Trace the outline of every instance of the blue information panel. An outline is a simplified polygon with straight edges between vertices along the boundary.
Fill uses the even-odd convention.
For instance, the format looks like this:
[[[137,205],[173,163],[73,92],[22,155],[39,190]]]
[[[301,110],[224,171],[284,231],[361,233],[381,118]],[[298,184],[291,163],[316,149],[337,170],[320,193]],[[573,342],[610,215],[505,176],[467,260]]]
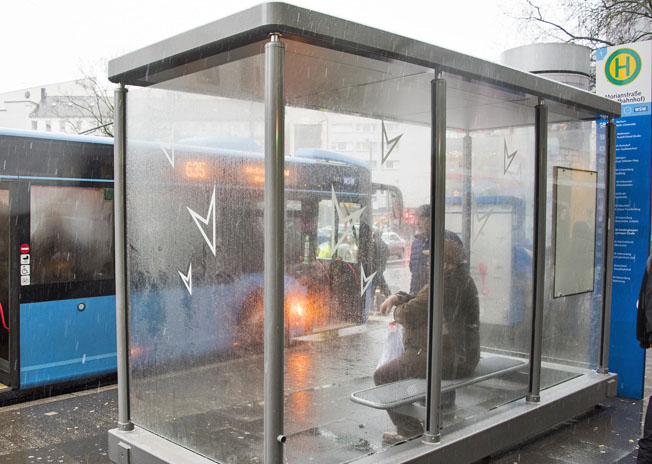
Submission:
[[[641,349],[635,336],[636,318],[636,306],[644,269],[649,252],[650,236],[650,183],[651,123],[650,108],[649,104],[623,105],[623,117],[616,120],[617,130],[615,208],[614,263],[613,271],[612,305],[609,370],[618,374],[618,395],[633,398],[643,398],[645,351]]]
[[[609,370],[618,374],[618,395],[641,399],[643,392],[645,361],[645,351],[641,349],[636,339],[636,304],[650,244],[650,187],[652,72],[652,40],[596,49],[596,93],[622,103],[622,117],[615,121],[617,126],[614,259],[612,293]],[[604,143],[604,131],[598,141]]]

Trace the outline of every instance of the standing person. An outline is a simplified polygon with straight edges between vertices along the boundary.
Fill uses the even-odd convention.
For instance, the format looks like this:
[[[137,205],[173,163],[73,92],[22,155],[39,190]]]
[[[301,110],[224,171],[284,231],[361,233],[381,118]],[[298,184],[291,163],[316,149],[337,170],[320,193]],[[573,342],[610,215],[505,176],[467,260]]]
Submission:
[[[636,335],[641,347],[645,349],[652,347],[652,281],[649,276],[652,265],[652,254],[647,261],[638,300],[637,322]],[[637,458],[637,464],[652,464],[652,397],[648,404],[644,422],[643,436],[639,441],[639,450]]]
[[[373,244],[375,259],[375,270],[377,273],[373,283],[374,289],[373,293],[374,295],[377,288],[382,296],[383,300],[391,294],[390,289],[384,277],[384,272],[385,272],[389,255],[389,246],[382,240],[382,236],[380,231],[373,232]]]
[[[431,208],[429,204],[423,204],[417,210],[417,231],[412,243],[409,264],[409,268],[411,272],[410,294],[415,294],[421,290],[426,284],[429,284],[429,275],[428,266],[430,257],[423,252],[430,249],[430,235],[431,231],[430,222]],[[449,230],[445,230],[445,239],[454,241],[463,246],[462,242],[458,235]]]
[[[424,204],[419,207],[416,212],[417,220],[417,230],[412,243],[409,264],[411,275],[409,294],[415,294],[421,290],[425,285],[429,283],[429,275],[427,267],[429,262],[429,257],[422,253],[430,248],[429,237],[430,239],[430,211],[431,209],[429,204]]]
[[[453,239],[446,239],[444,246],[444,292],[442,354],[442,379],[453,379],[462,378],[471,374],[479,362],[480,356],[479,325],[479,305],[477,288],[469,273],[461,243]],[[409,378],[425,378],[426,372],[428,330],[428,303],[430,287],[427,283],[418,293],[410,295],[400,292],[387,298],[381,306],[381,314],[389,314],[395,306],[394,318],[403,328],[404,353],[399,357],[384,364],[376,369],[373,375],[376,386]],[[423,429],[419,420],[391,411],[387,411],[397,428],[397,436],[384,438],[394,441],[421,434]]]

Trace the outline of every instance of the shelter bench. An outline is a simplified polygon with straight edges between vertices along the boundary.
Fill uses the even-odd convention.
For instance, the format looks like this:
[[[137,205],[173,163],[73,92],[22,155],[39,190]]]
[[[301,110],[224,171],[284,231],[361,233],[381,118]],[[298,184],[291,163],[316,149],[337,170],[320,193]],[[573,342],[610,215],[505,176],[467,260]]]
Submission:
[[[413,378],[376,386],[351,393],[351,401],[377,409],[395,409],[401,413],[421,418],[425,416],[424,402],[426,395],[426,379]],[[481,359],[471,375],[464,378],[441,381],[441,390],[442,394],[454,391],[459,388],[481,382],[519,369],[528,363],[523,360],[499,356],[488,356]]]

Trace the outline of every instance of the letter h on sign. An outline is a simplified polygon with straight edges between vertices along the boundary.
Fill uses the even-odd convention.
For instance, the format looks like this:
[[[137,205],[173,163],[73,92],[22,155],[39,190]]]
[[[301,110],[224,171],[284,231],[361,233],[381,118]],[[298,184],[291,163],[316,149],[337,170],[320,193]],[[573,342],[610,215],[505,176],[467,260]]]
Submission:
[[[625,59],[625,64],[620,64],[620,58],[622,58],[623,57],[616,57],[615,60],[615,72],[616,78],[620,79],[620,70],[623,69],[625,70],[625,77],[629,76],[630,72],[629,73],[630,61],[630,56],[626,54]]]

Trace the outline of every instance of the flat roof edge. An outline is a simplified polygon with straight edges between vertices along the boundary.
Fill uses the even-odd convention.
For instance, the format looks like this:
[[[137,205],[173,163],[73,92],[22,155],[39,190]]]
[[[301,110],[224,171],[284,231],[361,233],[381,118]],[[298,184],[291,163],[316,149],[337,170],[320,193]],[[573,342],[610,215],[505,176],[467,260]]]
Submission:
[[[403,61],[522,92],[565,104],[573,105],[607,117],[619,117],[621,112],[620,103],[589,92],[529,73],[364,25],[292,5],[274,2],[262,4],[177,35],[109,61],[108,67],[109,81],[147,87],[153,83],[147,79],[148,75],[162,72],[233,49],[263,40],[271,33],[278,32],[289,38],[359,55],[375,56]]]
[[[264,15],[263,7],[268,5],[258,5],[235,14],[181,33],[108,61],[108,77],[111,82],[143,86],[152,85],[146,80],[151,68],[161,71],[219,53],[226,50],[258,41],[264,39],[268,34],[262,30]],[[182,57],[189,55],[186,59]]]

